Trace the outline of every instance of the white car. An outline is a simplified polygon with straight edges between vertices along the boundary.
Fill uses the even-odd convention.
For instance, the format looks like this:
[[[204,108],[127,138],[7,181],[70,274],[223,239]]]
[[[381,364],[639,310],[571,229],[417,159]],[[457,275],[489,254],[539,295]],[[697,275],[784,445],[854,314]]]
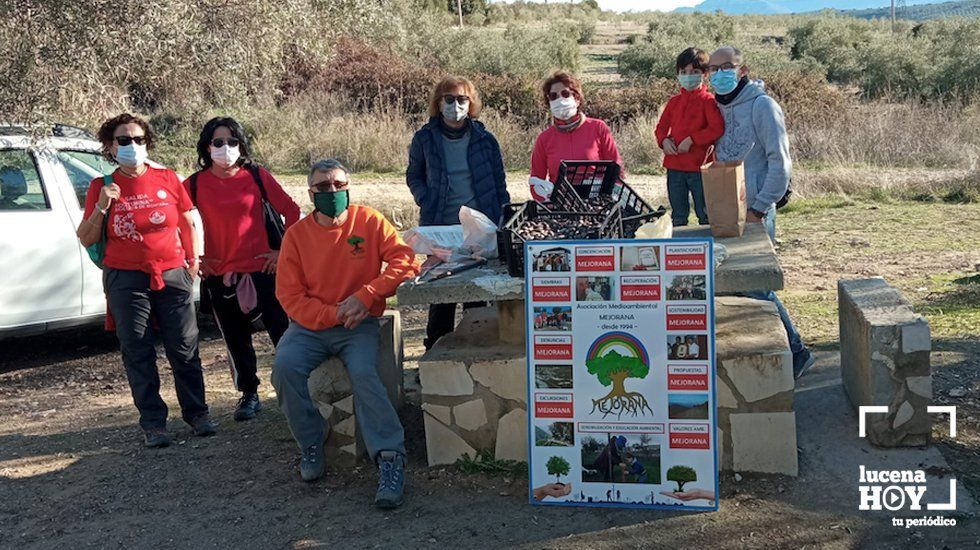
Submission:
[[[35,334],[92,323],[102,323],[106,312],[106,303],[102,282],[102,271],[92,263],[76,236],[75,231],[82,219],[85,198],[92,179],[111,172],[116,167],[101,156],[101,144],[87,131],[68,126],[55,126],[52,138],[32,139],[21,126],[0,125],[0,339]],[[196,224],[200,232],[202,226],[199,217]]]

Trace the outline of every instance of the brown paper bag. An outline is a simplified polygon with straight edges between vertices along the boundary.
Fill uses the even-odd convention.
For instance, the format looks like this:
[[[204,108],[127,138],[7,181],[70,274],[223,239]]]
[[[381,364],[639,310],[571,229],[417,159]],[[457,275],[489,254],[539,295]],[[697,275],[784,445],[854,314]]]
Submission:
[[[744,230],[746,214],[746,197],[744,167],[742,161],[713,161],[702,166],[701,170],[707,213],[709,219],[712,236],[717,238],[741,236]]]

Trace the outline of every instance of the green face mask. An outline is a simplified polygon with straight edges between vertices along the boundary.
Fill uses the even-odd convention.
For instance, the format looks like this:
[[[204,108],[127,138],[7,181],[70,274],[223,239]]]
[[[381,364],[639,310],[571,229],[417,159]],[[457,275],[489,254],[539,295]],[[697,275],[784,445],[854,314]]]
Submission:
[[[347,210],[349,203],[349,199],[348,190],[325,192],[315,192],[313,195],[315,209],[328,217],[335,218]]]

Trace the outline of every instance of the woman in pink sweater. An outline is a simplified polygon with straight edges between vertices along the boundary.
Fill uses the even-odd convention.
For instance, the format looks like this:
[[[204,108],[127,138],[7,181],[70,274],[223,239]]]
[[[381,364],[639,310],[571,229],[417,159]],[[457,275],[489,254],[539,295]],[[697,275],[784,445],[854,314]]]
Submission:
[[[588,117],[579,109],[583,99],[580,82],[572,75],[564,72],[556,72],[544,82],[542,89],[543,95],[554,119],[554,123],[538,135],[534,145],[531,160],[530,184],[532,197],[539,201],[547,201],[558,177],[559,166],[562,161],[597,160],[615,161],[622,167],[622,161],[610,129],[604,121]]]

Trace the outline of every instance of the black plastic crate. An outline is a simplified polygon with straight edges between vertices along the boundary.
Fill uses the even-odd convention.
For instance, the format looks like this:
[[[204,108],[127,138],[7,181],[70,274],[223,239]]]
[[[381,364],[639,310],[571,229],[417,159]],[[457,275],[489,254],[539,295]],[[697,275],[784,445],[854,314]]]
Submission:
[[[524,243],[539,239],[528,238],[525,231],[529,222],[539,219],[568,219],[577,220],[592,219],[598,224],[593,228],[585,229],[579,239],[590,240],[620,239],[623,235],[622,216],[619,208],[614,208],[609,214],[574,212],[555,212],[534,201],[529,201],[517,209],[498,231],[498,248],[501,261],[507,264],[509,274],[514,277],[524,277]],[[539,240],[560,240],[551,237]]]
[[[579,195],[576,189],[565,179],[559,178],[550,197],[550,202],[547,202],[549,209],[567,212],[581,212],[586,213],[592,211]]]

